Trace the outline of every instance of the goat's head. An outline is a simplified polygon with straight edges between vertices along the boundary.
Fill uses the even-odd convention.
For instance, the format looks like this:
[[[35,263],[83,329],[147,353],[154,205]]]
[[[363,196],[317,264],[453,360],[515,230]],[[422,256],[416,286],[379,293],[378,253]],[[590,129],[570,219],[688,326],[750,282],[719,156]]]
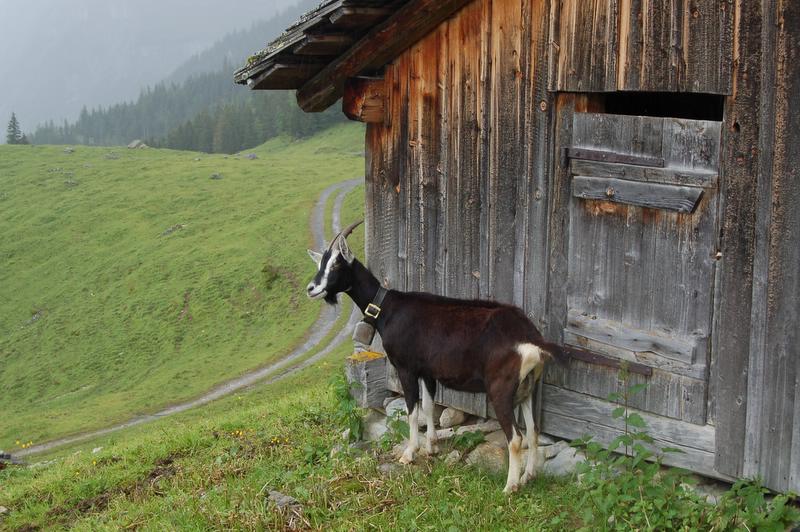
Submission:
[[[336,295],[349,289],[353,283],[353,275],[351,267],[354,260],[354,256],[347,243],[347,236],[363,221],[357,221],[338,234],[322,254],[308,249],[308,254],[317,265],[317,271],[314,277],[307,287],[307,293],[310,298],[315,299],[323,298],[330,304],[337,304]]]

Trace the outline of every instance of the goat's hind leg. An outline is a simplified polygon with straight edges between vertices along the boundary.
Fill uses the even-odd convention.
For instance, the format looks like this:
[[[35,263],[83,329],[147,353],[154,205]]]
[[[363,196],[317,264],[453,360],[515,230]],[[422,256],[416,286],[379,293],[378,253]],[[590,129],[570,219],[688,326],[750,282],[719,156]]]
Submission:
[[[520,477],[522,457],[522,436],[514,417],[513,397],[514,391],[508,388],[493,391],[490,388],[489,393],[490,398],[499,422],[506,436],[508,442],[509,462],[507,481],[503,492],[508,494],[517,491],[520,485]]]
[[[533,414],[533,395],[529,398],[526,398],[521,404],[526,427],[526,437],[528,445],[527,461],[524,473],[520,481],[521,486],[525,484],[534,477],[539,466],[538,439],[538,432],[535,426]]]
[[[423,379],[422,394],[422,409],[427,423],[426,430],[426,444],[425,451],[430,457],[438,452],[437,440],[434,419],[434,405],[433,398],[436,392],[436,381],[433,379]]]
[[[409,464],[413,462],[415,454],[419,446],[418,439],[418,421],[419,409],[418,405],[419,397],[419,383],[417,377],[407,372],[398,370],[398,376],[401,382],[406,402],[408,414],[409,436],[407,447],[398,461],[403,464]]]

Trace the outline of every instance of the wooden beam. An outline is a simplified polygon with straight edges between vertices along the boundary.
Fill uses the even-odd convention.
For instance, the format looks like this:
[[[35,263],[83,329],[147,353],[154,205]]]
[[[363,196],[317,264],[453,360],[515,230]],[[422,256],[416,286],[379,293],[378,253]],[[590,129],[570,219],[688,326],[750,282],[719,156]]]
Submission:
[[[301,84],[323,68],[323,64],[314,62],[295,63],[289,62],[275,62],[269,66],[260,74],[253,79],[250,88],[255,90],[264,89],[274,90],[285,89],[297,89]]]
[[[383,78],[360,78],[351,78],[346,81],[342,103],[342,109],[345,115],[351,120],[367,123],[383,123],[385,116],[385,84]]]
[[[329,18],[330,21],[333,26],[340,29],[355,29],[362,28],[369,26],[386,18],[392,13],[392,10],[386,8],[370,7],[341,7],[333,12]]]
[[[319,112],[328,108],[342,96],[346,80],[366,70],[373,70],[383,66],[428,33],[471,0],[411,0],[392,16],[377,26],[341,56],[327,66],[297,92],[298,103],[305,112]]]
[[[574,176],[572,186],[572,193],[574,197],[593,200],[602,200],[648,208],[668,210],[680,213],[692,213],[700,199],[704,189],[695,187],[649,183],[610,178],[602,178],[582,176]]]
[[[341,34],[309,34],[304,37],[303,40],[294,46],[293,51],[294,55],[311,56],[335,56],[346,50],[355,42],[352,36]]]

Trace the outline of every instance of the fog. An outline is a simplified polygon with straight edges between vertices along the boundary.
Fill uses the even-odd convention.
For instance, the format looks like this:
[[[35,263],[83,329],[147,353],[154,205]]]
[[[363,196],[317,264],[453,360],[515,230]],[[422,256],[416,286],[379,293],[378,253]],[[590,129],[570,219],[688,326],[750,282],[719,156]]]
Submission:
[[[136,98],[143,87],[160,81],[191,56],[203,50],[231,31],[246,28],[252,24],[294,4],[297,0],[133,0],[0,0],[0,122],[4,126],[14,110],[25,132],[33,131],[38,123],[51,119],[58,121],[76,118],[82,106],[107,105]]]

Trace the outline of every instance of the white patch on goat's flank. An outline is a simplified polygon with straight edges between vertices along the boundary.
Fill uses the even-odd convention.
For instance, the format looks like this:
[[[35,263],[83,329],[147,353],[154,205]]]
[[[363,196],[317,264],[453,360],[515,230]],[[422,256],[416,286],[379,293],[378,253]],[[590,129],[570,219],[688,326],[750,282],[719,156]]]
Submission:
[[[540,364],[543,360],[541,349],[533,343],[521,343],[516,346],[517,353],[521,356],[520,373],[520,382],[524,379],[533,368]]]

